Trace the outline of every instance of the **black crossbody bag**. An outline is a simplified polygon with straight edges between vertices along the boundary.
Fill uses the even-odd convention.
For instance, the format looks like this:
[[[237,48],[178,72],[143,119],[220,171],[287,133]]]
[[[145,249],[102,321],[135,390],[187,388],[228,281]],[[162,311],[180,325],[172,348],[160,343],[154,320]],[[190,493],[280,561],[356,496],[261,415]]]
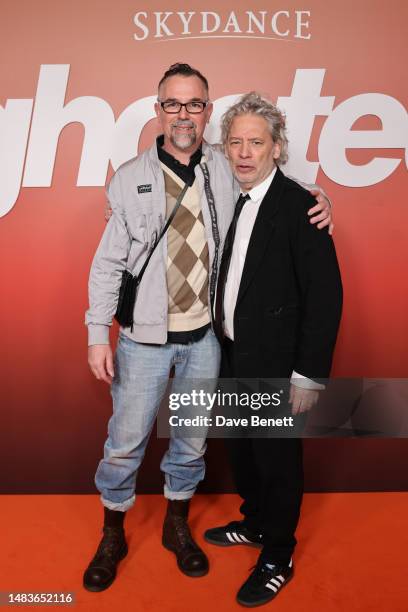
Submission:
[[[135,303],[137,295],[137,290],[149,262],[154,252],[160,241],[167,231],[184,197],[189,185],[186,183],[178,197],[175,205],[161,232],[150,251],[138,275],[134,275],[127,270],[123,270],[116,313],[115,318],[122,327],[131,327],[133,331],[133,315]]]

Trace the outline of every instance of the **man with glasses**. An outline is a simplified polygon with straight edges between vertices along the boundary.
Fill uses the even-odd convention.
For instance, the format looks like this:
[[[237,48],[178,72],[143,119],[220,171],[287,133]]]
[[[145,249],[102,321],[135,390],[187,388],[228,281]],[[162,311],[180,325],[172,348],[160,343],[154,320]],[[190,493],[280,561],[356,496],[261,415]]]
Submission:
[[[211,310],[224,240],[233,215],[233,205],[239,191],[224,155],[203,141],[203,134],[212,112],[207,80],[200,72],[185,64],[174,64],[164,75],[159,84],[156,111],[163,133],[149,150],[120,167],[110,182],[107,192],[112,213],[93,261],[89,284],[90,307],[86,316],[89,333],[88,362],[95,377],[111,385],[113,406],[103,458],[98,467],[95,480],[104,508],[103,538],[84,576],[84,587],[91,591],[103,591],[115,580],[117,564],[128,554],[123,525],[125,513],[134,504],[136,478],[168,381],[169,372],[174,369],[172,392],[176,392],[180,381],[191,378],[217,380],[220,362],[220,348],[211,327]],[[208,559],[191,536],[187,521],[190,500],[204,475],[205,438],[172,438],[160,465],[165,477],[164,494],[169,502],[163,528],[163,546],[175,553],[179,569],[189,577],[204,576],[208,571]],[[132,327],[121,328],[114,363],[109,341],[109,331],[117,305],[123,269],[138,274],[185,185],[188,187],[170,227],[154,251],[138,289]],[[330,224],[327,204],[320,195],[320,202],[310,210],[321,227]]]

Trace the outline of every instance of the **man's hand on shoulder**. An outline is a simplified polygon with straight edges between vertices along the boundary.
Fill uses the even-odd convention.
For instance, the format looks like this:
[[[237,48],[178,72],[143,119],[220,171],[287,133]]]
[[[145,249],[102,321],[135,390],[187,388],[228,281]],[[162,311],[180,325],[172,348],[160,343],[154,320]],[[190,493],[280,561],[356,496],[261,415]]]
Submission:
[[[314,196],[317,202],[316,205],[309,209],[308,214],[311,217],[310,222],[313,224],[317,224],[318,229],[322,229],[327,226],[329,233],[331,236],[334,228],[332,210],[329,200],[323,191],[317,186],[309,191],[313,197]]]
[[[113,356],[111,348],[109,344],[99,344],[97,345],[92,345],[88,347],[88,363],[92,372],[98,380],[102,380],[111,385],[114,375],[113,360]]]
[[[289,403],[292,404],[292,415],[296,415],[307,411],[311,409],[317,402],[319,398],[319,391],[304,388],[291,384],[290,391]]]

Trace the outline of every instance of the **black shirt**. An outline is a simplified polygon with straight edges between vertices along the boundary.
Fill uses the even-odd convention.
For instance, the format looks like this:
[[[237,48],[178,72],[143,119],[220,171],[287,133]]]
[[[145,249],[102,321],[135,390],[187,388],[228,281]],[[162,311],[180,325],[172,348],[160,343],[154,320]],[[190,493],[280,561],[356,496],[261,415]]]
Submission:
[[[190,161],[188,165],[183,164],[169,153],[163,149],[164,140],[164,136],[160,135],[156,141],[159,160],[167,166],[171,170],[182,180],[190,185],[193,185],[195,178],[194,170],[196,165],[200,163],[202,155],[201,145],[190,157]]]

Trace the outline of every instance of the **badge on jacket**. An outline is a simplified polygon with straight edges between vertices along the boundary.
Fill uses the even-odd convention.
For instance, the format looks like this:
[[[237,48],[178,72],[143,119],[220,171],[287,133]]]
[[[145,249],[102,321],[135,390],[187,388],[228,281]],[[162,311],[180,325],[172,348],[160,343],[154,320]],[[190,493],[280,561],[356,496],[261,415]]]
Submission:
[[[137,186],[138,192],[139,194],[143,193],[147,193],[152,192],[152,184],[146,184],[144,185],[139,185]]]

